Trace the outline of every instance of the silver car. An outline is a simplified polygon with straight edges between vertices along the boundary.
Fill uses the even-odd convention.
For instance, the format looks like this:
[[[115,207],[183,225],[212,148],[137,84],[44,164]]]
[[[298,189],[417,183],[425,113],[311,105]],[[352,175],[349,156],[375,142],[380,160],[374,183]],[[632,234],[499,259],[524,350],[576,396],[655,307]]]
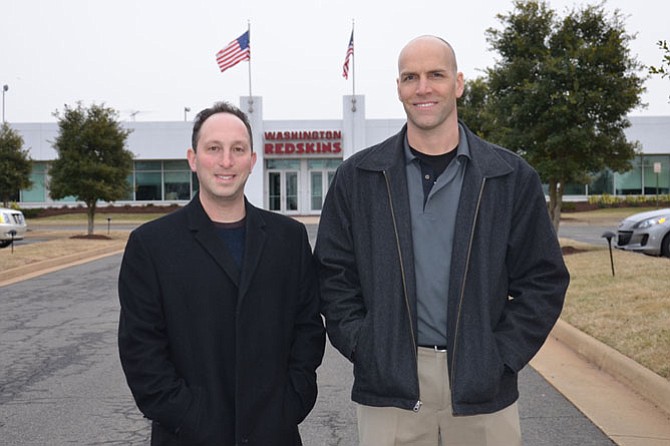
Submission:
[[[657,210],[635,214],[626,218],[620,223],[618,228],[616,248],[644,253],[649,255],[670,257],[670,208],[666,208]]]
[[[12,240],[22,240],[27,229],[27,225],[23,214],[21,211],[7,208],[0,208],[0,249],[9,246],[12,242]]]

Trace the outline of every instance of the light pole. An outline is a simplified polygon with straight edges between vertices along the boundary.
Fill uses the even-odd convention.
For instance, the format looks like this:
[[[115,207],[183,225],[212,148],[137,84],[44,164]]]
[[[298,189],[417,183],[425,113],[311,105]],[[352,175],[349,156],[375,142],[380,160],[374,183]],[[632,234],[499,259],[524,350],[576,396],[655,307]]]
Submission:
[[[184,107],[184,120],[186,123],[187,119],[187,113],[191,111],[190,107]]]
[[[2,88],[2,122],[5,123],[5,92],[9,89],[8,85],[4,84]]]

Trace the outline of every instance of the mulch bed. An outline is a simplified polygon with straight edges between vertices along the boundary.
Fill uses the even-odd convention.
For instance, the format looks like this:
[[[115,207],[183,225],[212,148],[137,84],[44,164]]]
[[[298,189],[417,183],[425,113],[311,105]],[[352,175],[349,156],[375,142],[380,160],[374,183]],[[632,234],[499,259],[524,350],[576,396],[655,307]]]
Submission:
[[[179,208],[179,205],[174,204],[164,206],[152,205],[130,206],[132,205],[116,206],[106,206],[96,208],[96,215],[100,214],[115,213],[139,214],[154,213],[169,213]],[[87,208],[83,207],[51,207],[37,210],[36,218],[48,217],[66,214],[87,214]]]
[[[75,235],[70,237],[70,239],[79,239],[98,240],[111,240],[112,238],[105,235],[93,234],[91,235]]]
[[[570,246],[564,246],[563,248],[562,246],[562,251],[563,255],[567,255],[574,254],[582,252],[586,252],[588,250],[584,249],[577,248]]]

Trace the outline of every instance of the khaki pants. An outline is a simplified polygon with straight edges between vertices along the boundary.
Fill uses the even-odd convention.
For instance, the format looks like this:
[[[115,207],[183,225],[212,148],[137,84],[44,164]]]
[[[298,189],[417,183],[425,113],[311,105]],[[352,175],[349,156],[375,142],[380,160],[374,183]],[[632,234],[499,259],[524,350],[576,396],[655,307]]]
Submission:
[[[446,352],[425,348],[419,348],[418,367],[422,408],[417,412],[390,407],[357,406],[359,441],[360,446],[521,446],[520,424],[517,403],[495,413],[471,416],[452,417],[449,384],[447,373]]]

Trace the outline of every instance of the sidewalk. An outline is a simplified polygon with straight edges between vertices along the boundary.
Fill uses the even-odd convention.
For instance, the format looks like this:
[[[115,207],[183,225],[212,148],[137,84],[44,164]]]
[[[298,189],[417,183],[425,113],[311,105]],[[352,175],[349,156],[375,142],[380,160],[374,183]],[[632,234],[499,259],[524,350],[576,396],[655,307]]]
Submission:
[[[670,413],[662,409],[670,407],[670,382],[651,372],[633,361],[560,320],[545,344],[530,364],[541,375],[583,413],[613,441],[620,446],[670,446]]]

